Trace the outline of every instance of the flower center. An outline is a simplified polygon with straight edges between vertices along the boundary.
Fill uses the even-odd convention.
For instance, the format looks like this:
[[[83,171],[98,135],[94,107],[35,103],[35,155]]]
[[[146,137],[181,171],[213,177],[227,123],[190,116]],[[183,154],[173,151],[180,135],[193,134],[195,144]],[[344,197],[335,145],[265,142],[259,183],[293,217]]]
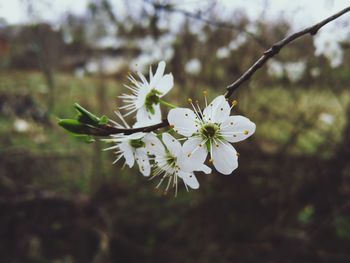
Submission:
[[[204,138],[205,139],[209,139],[209,140],[216,137],[219,130],[219,125],[210,123],[208,124],[203,125],[201,129],[201,133]]]
[[[162,93],[156,90],[157,89],[152,89],[147,95],[145,101],[145,106],[148,111],[152,114],[155,114],[155,109],[154,111],[153,105],[155,105],[159,104],[160,97],[158,96],[162,94]]]
[[[166,156],[166,160],[168,165],[173,168],[174,168],[178,165],[176,164],[177,162],[177,157],[176,157],[172,155],[168,152]]]
[[[145,147],[145,143],[141,140],[143,139],[133,139],[135,140],[130,140],[129,143],[132,147],[136,149],[139,148]]]

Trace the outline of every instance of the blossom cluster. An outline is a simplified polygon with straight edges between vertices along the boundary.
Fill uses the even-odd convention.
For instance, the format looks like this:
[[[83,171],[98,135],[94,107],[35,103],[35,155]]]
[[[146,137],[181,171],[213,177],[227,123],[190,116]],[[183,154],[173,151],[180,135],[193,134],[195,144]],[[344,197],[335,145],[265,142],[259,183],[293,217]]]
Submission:
[[[124,158],[125,164],[132,168],[136,162],[141,173],[151,179],[158,177],[160,180],[156,187],[160,187],[164,182],[166,192],[170,188],[174,188],[177,194],[178,183],[182,181],[187,189],[199,189],[199,184],[194,172],[203,172],[209,175],[212,171],[211,165],[221,174],[230,175],[238,166],[238,154],[231,144],[244,140],[253,134],[256,128],[255,124],[245,117],[239,115],[231,116],[231,110],[236,105],[236,101],[230,102],[223,96],[218,96],[211,102],[207,103],[207,93],[204,91],[205,107],[203,111],[197,102],[187,99],[192,108],[185,108],[177,107],[163,100],[164,96],[174,87],[173,74],[165,74],[165,62],[161,60],[155,74],[150,67],[149,76],[149,81],[141,72],[137,72],[139,80],[131,75],[129,76],[130,84],[124,86],[132,93],[119,96],[124,104],[115,112],[119,119],[119,122],[112,121],[117,128],[135,128],[153,125],[162,122],[161,104],[172,108],[166,117],[169,123],[169,129],[164,133],[146,132],[139,132],[128,135],[124,134],[111,135],[111,138],[103,140],[115,144],[104,150],[114,150],[117,155],[115,163]],[[124,117],[136,113],[136,123],[131,126],[127,123]],[[125,111],[124,115],[118,110]]]

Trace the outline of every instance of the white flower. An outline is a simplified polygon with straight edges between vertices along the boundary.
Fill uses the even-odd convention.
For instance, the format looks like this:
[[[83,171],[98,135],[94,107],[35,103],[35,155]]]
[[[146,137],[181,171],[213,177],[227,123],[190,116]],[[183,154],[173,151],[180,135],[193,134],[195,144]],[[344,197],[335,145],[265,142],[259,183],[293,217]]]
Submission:
[[[26,120],[22,119],[18,119],[18,118],[14,121],[13,125],[15,130],[16,131],[20,133],[23,133],[28,131],[30,127],[29,123]]]
[[[306,64],[305,61],[299,61],[297,62],[293,62],[285,63],[285,70],[289,79],[291,82],[295,82],[299,81],[302,77],[304,73],[306,68]]]
[[[319,115],[319,120],[328,125],[334,124],[333,123],[335,119],[334,115],[333,115],[329,113],[324,112]]]
[[[230,49],[226,47],[222,47],[218,49],[216,53],[216,57],[219,59],[221,59],[228,58],[230,55]]]
[[[247,35],[246,33],[242,33],[240,34],[234,39],[230,42],[228,46],[230,50],[236,50],[241,47],[241,46],[247,42]]]
[[[169,124],[173,126],[176,132],[184,136],[189,137],[183,146],[183,150],[187,159],[190,164],[195,160],[200,160],[204,162],[209,152],[211,157],[210,162],[212,162],[217,171],[223,174],[231,174],[238,166],[238,155],[231,143],[242,141],[253,134],[256,128],[255,124],[248,119],[242,116],[230,116],[231,109],[235,104],[229,105],[224,96],[218,96],[202,112],[199,107],[195,107],[190,100],[194,111],[186,108],[179,108],[173,109],[169,112],[168,117]]]
[[[166,65],[164,61],[158,63],[158,67],[154,76],[152,70],[150,67],[149,76],[150,80],[148,81],[142,73],[138,71],[138,75],[141,81],[137,81],[134,77],[130,75],[129,78],[132,84],[131,86],[127,85],[124,86],[130,90],[132,94],[124,94],[120,96],[120,97],[126,105],[119,108],[129,111],[125,116],[137,111],[137,120],[147,120],[158,123],[161,122],[161,112],[159,102],[161,97],[165,95],[170,91],[173,86],[173,77],[171,73],[164,75],[165,65]]]
[[[135,160],[138,165],[140,172],[145,176],[150,176],[151,167],[148,155],[147,156],[146,141],[145,137],[148,133],[139,132],[129,135],[119,134],[111,135],[112,139],[105,139],[102,141],[116,143],[116,145],[109,147],[103,150],[115,150],[117,157],[113,164],[117,163],[123,156],[126,163],[130,168],[134,166]],[[131,128],[126,122],[120,112],[115,112],[118,117],[120,118],[123,123],[123,125],[116,122],[112,121],[117,128]]]
[[[176,188],[175,195],[177,192],[178,178],[182,179],[187,189],[187,185],[188,186],[193,189],[199,189],[199,184],[193,172],[194,171],[203,171],[209,173],[211,172],[210,168],[204,165],[203,166],[203,161],[194,163],[191,167],[187,164],[186,165],[187,160],[183,151],[183,148],[178,140],[177,141],[174,137],[167,133],[163,133],[162,136],[163,145],[161,141],[153,134],[148,134],[146,140],[146,147],[149,154],[155,155],[155,159],[156,168],[152,179],[158,176],[162,176],[160,181],[156,188],[157,188],[161,185],[163,181],[167,179],[167,186],[165,191],[167,191],[171,185]]]
[[[113,163],[113,164],[120,160],[123,156],[126,164],[131,168],[134,164],[136,160],[137,165],[138,164],[140,172],[145,176],[150,176],[150,168],[151,168],[149,160],[145,146],[146,145],[143,139],[146,133],[136,133],[129,135],[125,135],[121,134],[117,135],[112,135],[113,139],[109,139],[109,142],[113,142],[117,144],[103,150],[116,150],[117,158]]]
[[[202,66],[200,60],[196,58],[195,58],[188,61],[185,66],[185,71],[190,74],[193,75],[198,75],[200,72],[202,68]]]
[[[267,67],[268,67],[267,72],[270,76],[278,78],[282,78],[284,74],[284,68],[283,63],[280,62],[276,60],[273,59],[269,61]]]

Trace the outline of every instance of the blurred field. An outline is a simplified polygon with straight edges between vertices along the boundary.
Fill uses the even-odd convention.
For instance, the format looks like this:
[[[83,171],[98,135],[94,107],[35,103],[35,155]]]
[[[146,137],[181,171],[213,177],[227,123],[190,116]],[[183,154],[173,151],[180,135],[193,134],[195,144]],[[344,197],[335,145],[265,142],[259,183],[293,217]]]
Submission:
[[[104,81],[105,96],[102,102],[98,100],[98,92],[100,85],[99,79],[95,77],[85,77],[81,78],[68,74],[56,74],[55,101],[54,111],[50,116],[47,112],[47,95],[48,91],[42,76],[39,72],[16,71],[18,72],[0,72],[0,93],[9,99],[2,102],[1,131],[1,152],[7,156],[16,155],[27,155],[37,159],[46,157],[51,175],[47,177],[47,170],[42,170],[41,163],[33,164],[31,168],[36,172],[35,180],[39,180],[38,184],[47,187],[51,184],[57,187],[57,183],[69,192],[75,188],[87,193],[93,170],[96,148],[86,144],[59,128],[56,123],[58,118],[66,118],[75,115],[73,104],[78,102],[97,114],[101,104],[111,118],[115,119],[113,112],[120,102],[117,97],[123,90],[121,81],[110,78]],[[312,88],[306,90],[296,87],[285,88],[280,86],[265,88],[253,84],[250,88],[240,92],[237,98],[239,102],[236,114],[244,114],[254,120],[259,126],[253,140],[257,142],[264,151],[272,153],[284,151],[294,155],[307,155],[318,154],[326,158],[330,156],[334,145],[340,141],[345,122],[345,106],[349,101],[349,92],[345,91],[338,97],[328,89]],[[187,107],[185,91],[204,103],[201,92],[193,93],[190,87],[176,88],[168,96],[168,100],[175,102],[181,106]],[[111,152],[97,153],[103,164],[101,168],[109,174],[120,169],[109,164],[114,159]],[[21,111],[27,114],[16,114],[20,103],[27,100],[29,101]],[[26,124],[23,131],[15,125],[23,120]],[[9,171],[19,170],[17,174],[21,174],[21,167],[15,164]],[[212,98],[219,94],[220,89],[208,93]],[[125,76],[124,83],[128,82]],[[54,161],[58,157],[60,161]]]
[[[280,263],[309,262],[350,263],[350,73],[350,43],[346,33],[348,22],[336,25],[340,33],[323,39],[334,40],[323,53],[317,54],[316,38],[306,36],[289,45],[259,70],[250,81],[241,86],[232,98],[239,101],[232,113],[244,115],[257,124],[256,133],[247,140],[234,145],[239,153],[239,167],[231,176],[198,174],[200,189],[187,192],[181,184],[177,198],[171,190],[166,195],[162,189],[155,189],[158,179],[150,181],[133,168],[124,167],[122,160],[113,166],[114,153],[102,151],[107,145],[100,141],[89,144],[58,127],[57,119],[75,117],[74,103],[78,103],[98,116],[105,115],[116,121],[114,111],[121,104],[117,96],[124,92],[128,73],[135,74],[135,68],[146,71],[163,59],[167,62],[166,71],[174,74],[175,86],[164,99],[179,106],[188,107],[187,98],[197,99],[204,106],[203,90],[207,90],[210,100],[223,93],[227,85],[239,77],[262,54],[266,47],[284,37],[293,27],[283,15],[275,21],[266,16],[253,22],[241,9],[233,10],[231,23],[234,28],[211,25],[197,19],[199,15],[221,21],[220,1],[207,1],[208,9],[202,13],[194,7],[192,18],[178,6],[150,1],[140,1],[137,9],[123,1],[87,0],[86,12],[82,16],[66,13],[57,23],[35,22],[37,1],[25,1],[30,23],[20,25],[0,24],[0,263],[81,263],[144,262],[259,263],[263,262]],[[121,14],[113,7],[124,4]],[[169,109],[163,108],[163,118]],[[175,24],[179,31],[172,31]]]
[[[292,196],[295,190],[305,186],[304,176],[308,175],[308,182],[314,184],[312,165],[331,158],[336,146],[341,140],[346,121],[345,106],[349,101],[349,92],[343,91],[341,96],[336,96],[330,90],[317,88],[302,89],[297,87],[286,88],[279,86],[264,88],[255,83],[238,94],[237,113],[250,117],[257,125],[257,134],[250,140],[236,146],[241,153],[240,167],[232,178],[214,175],[207,177],[199,176],[201,190],[188,192],[182,187],[178,198],[173,198],[171,193],[166,197],[154,191],[155,181],[151,182],[139,175],[136,170],[121,169],[121,164],[111,165],[114,157],[111,152],[100,152],[103,146],[83,143],[57,126],[57,118],[74,116],[72,104],[78,102],[95,112],[102,106],[113,119],[113,110],[119,104],[115,97],[122,91],[121,80],[110,78],[104,80],[105,97],[102,101],[97,99],[100,83],[97,77],[78,78],[73,75],[59,73],[55,75],[55,106],[51,116],[47,112],[47,88],[41,74],[37,72],[19,71],[9,71],[0,73],[0,91],[2,99],[0,136],[1,140],[1,192],[10,194],[13,200],[25,198],[26,203],[20,202],[22,208],[16,208],[31,218],[33,211],[27,210],[26,204],[58,217],[53,222],[45,216],[39,221],[52,237],[48,239],[37,233],[26,243],[33,247],[29,258],[43,258],[36,248],[68,255],[62,262],[69,262],[74,258],[83,263],[87,253],[80,251],[77,255],[70,251],[77,239],[61,236],[74,221],[78,228],[72,232],[79,240],[85,235],[93,235],[78,249],[96,251],[95,234],[91,233],[90,227],[97,227],[101,243],[97,258],[103,258],[107,251],[102,240],[108,239],[109,249],[114,249],[116,244],[121,247],[115,251],[117,257],[124,254],[132,262],[142,255],[153,255],[157,252],[162,233],[166,235],[167,242],[177,242],[183,238],[190,242],[203,234],[184,230],[197,220],[189,217],[207,216],[209,221],[214,220],[215,225],[230,224],[231,234],[217,233],[212,221],[200,224],[214,227],[213,233],[219,240],[203,241],[205,245],[213,244],[201,257],[203,262],[211,262],[211,256],[219,252],[218,241],[249,237],[253,227],[264,226],[264,230],[273,210],[259,212],[260,222],[256,221],[253,210],[265,209],[277,201],[290,186],[289,182],[294,186],[288,196]],[[293,236],[311,224],[316,208],[308,201],[300,203],[287,213],[290,221],[295,225],[284,234]],[[168,99],[186,106],[184,90],[188,90],[190,95],[202,99],[201,92],[193,92],[190,87],[183,87],[169,94]],[[64,198],[72,198],[84,209],[93,209],[90,216],[81,215],[67,209]],[[347,218],[336,217],[336,231],[341,239],[350,237]],[[209,206],[211,213],[217,209],[220,216],[213,219],[211,215],[205,215],[207,209],[201,206]],[[162,245],[158,256],[171,254],[166,245]],[[50,212],[43,202],[54,202],[55,209]],[[257,248],[258,253],[269,254],[269,245],[265,248]],[[225,252],[227,259],[235,255],[235,248]],[[182,234],[171,241],[167,239],[181,229]],[[66,217],[72,217],[72,212],[76,218],[67,225]],[[88,220],[86,228],[81,229],[81,220]],[[129,252],[135,249],[139,250],[134,259]],[[178,217],[187,217],[187,221],[183,226]],[[214,97],[220,90],[209,91],[210,97]],[[25,129],[18,124],[19,119],[27,124]],[[48,258],[56,257],[50,252],[45,252]],[[186,248],[191,253],[200,247]],[[32,219],[24,224],[30,229]],[[36,195],[40,201],[34,201],[29,201]],[[22,222],[10,217],[17,225]],[[23,113],[16,111],[19,104]],[[61,240],[67,242],[65,246],[60,245]],[[19,248],[15,238],[13,246]],[[97,217],[104,220],[94,223]],[[287,204],[280,198],[281,206]],[[220,188],[221,195],[214,193]],[[294,178],[293,183],[285,177]],[[248,193],[239,189],[250,189]],[[297,181],[304,183],[298,187]],[[240,201],[247,204],[241,207]],[[140,235],[143,231],[152,231]],[[67,252],[57,252],[62,249]]]

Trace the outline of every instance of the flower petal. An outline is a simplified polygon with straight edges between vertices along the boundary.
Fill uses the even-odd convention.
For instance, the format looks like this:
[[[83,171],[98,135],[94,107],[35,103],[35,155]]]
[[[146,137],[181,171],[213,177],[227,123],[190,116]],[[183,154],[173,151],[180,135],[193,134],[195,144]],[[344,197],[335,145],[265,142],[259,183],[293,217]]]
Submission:
[[[157,137],[154,133],[148,133],[143,139],[146,145],[146,152],[157,156],[164,156],[165,154],[165,149],[162,143]]]
[[[155,88],[155,84],[157,84],[161,78],[163,76],[166,64],[164,61],[162,61],[158,63],[158,66],[156,72],[152,78],[150,80],[150,86],[151,88]]]
[[[135,140],[140,139],[146,135],[146,133],[142,132],[136,132],[138,133],[134,133],[127,136],[128,140]]]
[[[149,161],[149,159],[146,152],[144,148],[138,148],[140,149],[136,149],[135,155],[136,161],[138,164],[140,172],[145,176],[149,176],[150,175],[151,167]]]
[[[185,172],[180,170],[178,174],[178,175],[184,182],[187,185],[191,188],[193,189],[197,189],[199,188],[199,184],[197,179],[196,176],[192,173]]]
[[[181,145],[179,141],[177,140],[172,136],[168,133],[163,133],[162,138],[163,141],[167,148],[171,154],[172,155],[176,157],[177,156],[181,153]]]
[[[184,136],[189,137],[198,130],[195,123],[196,119],[196,115],[195,114],[192,110],[185,108],[177,108],[169,111],[168,116],[168,120],[169,124],[174,126],[174,130],[178,133]]]
[[[230,144],[226,142],[217,142],[219,143],[213,145],[212,148],[212,155],[211,157],[213,161],[213,164],[217,171],[223,174],[228,175],[232,173],[238,166],[238,160],[237,153],[233,146]]]
[[[143,127],[145,122],[147,122],[149,119],[149,115],[147,110],[145,106],[143,106],[137,110],[136,117],[136,122],[133,126],[134,128]]]
[[[154,123],[160,123],[161,121],[162,115],[161,111],[160,104],[155,104],[157,105],[153,105],[153,106],[155,113],[150,115],[150,120]]]
[[[166,74],[156,83],[155,84],[155,89],[161,93],[160,97],[162,97],[170,91],[174,84],[173,75],[171,74]]]
[[[179,156],[178,157],[178,162],[181,169],[188,172],[197,171],[202,171],[206,173],[211,173],[211,169],[207,166],[204,163],[206,159],[208,153],[206,149],[205,142],[201,138],[197,137],[191,137],[183,144],[182,148],[183,154]]]
[[[119,149],[121,150],[126,162],[126,163],[130,168],[133,167],[135,160],[132,148],[129,143],[128,141],[123,141],[125,142],[120,143]]]
[[[153,105],[155,112],[154,114],[150,114],[147,110],[145,106],[141,107],[137,112],[136,117],[136,122],[133,126],[134,128],[148,126],[160,123],[162,121],[161,118],[161,111],[160,106],[158,103],[157,105]]]
[[[238,142],[244,140],[249,137],[254,133],[256,129],[256,125],[247,118],[243,116],[237,115],[235,116],[231,116],[224,122],[221,125],[222,128],[220,130],[221,134],[224,138],[226,140],[230,142]]]
[[[151,90],[148,86],[144,85],[142,85],[138,91],[136,96],[135,101],[134,103],[136,108],[138,109],[144,106],[145,104],[146,99],[147,95]]]
[[[206,122],[219,123],[221,123],[227,119],[230,115],[230,106],[226,99],[223,95],[217,97],[204,109],[203,113],[203,117]]]

